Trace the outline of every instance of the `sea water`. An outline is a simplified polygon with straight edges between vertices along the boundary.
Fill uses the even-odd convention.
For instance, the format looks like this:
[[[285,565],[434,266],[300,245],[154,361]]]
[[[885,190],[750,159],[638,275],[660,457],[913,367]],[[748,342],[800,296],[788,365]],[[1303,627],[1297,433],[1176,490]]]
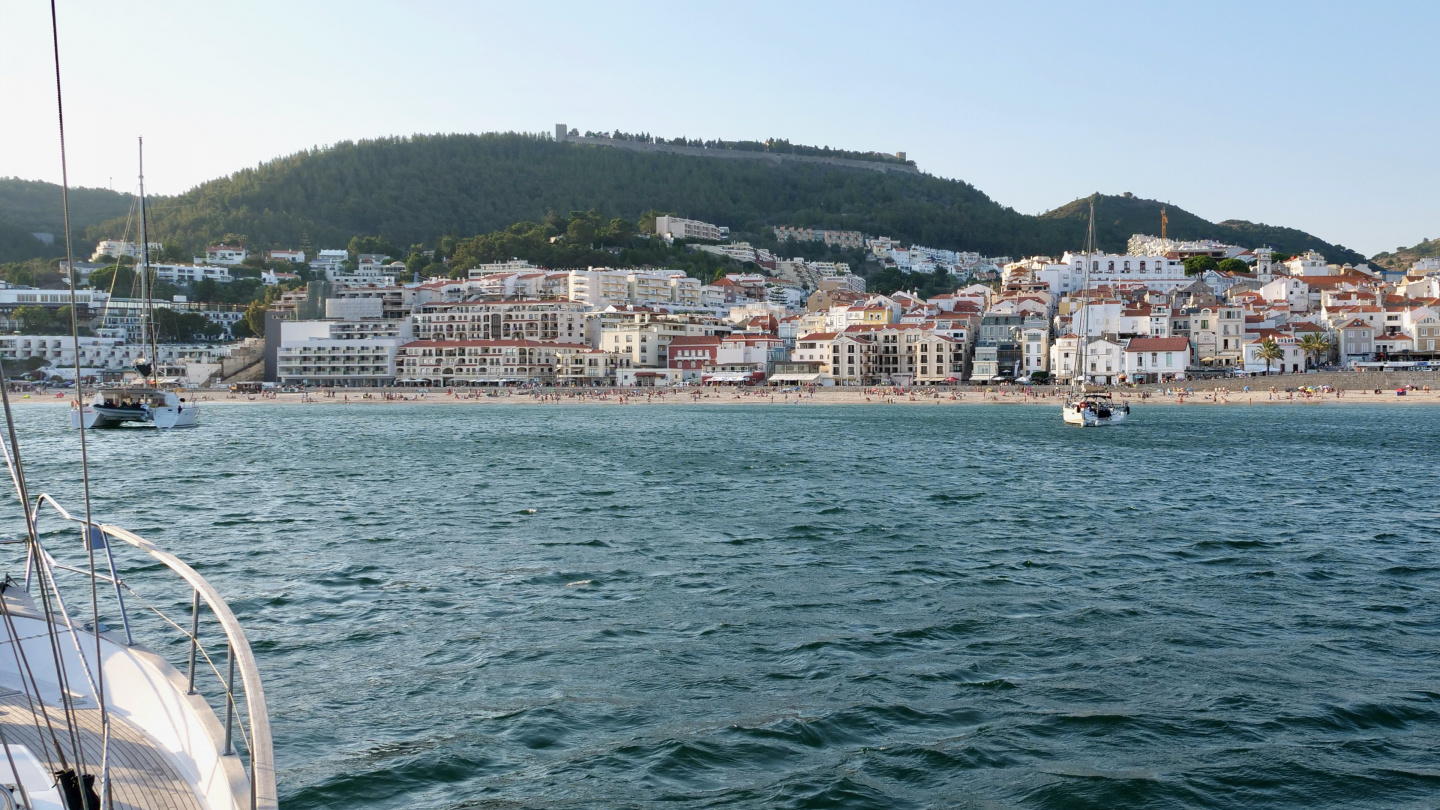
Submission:
[[[1440,409],[1417,406],[1141,406],[1124,425],[1088,431],[1062,425],[1058,408],[966,405],[256,405],[210,406],[199,430],[90,432],[95,515],[132,528],[192,563],[225,594],[248,631],[266,683],[283,808],[959,807],[1434,807],[1440,793],[1440,518],[1437,514]],[[17,409],[32,488],[79,506],[77,439],[60,407]],[[188,592],[164,604],[185,617]],[[185,646],[158,645],[178,665]],[[148,586],[154,566],[126,574]]]

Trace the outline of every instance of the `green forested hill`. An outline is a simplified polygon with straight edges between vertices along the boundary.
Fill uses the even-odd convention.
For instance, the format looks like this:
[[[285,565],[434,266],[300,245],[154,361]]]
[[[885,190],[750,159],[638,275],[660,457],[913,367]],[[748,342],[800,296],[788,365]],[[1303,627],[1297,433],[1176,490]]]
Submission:
[[[1040,216],[1024,215],[999,204],[967,183],[925,175],[890,174],[832,167],[644,153],[555,142],[543,137],[514,134],[416,136],[341,144],[284,157],[203,185],[176,197],[151,200],[152,237],[193,249],[229,234],[243,234],[255,250],[281,246],[339,247],[358,234],[382,235],[395,245],[434,244],[443,234],[463,237],[495,231],[520,221],[538,221],[548,213],[593,210],[633,221],[646,211],[659,210],[730,226],[735,233],[756,232],[775,223],[851,229],[931,246],[1014,256],[1077,249],[1083,242],[1085,215],[1080,201]],[[1170,234],[1176,238],[1220,238],[1248,245],[1264,242],[1287,253],[1315,246],[1334,261],[1359,261],[1359,256],[1298,231],[1232,222],[1214,224],[1170,207]],[[1122,251],[1130,234],[1159,230],[1159,203],[1107,195],[1098,199],[1103,248]],[[88,228],[89,239],[117,235],[122,223],[114,221]]]
[[[1358,264],[1365,261],[1364,256],[1340,245],[1331,244],[1300,230],[1235,220],[1212,223],[1174,206],[1165,206],[1168,220],[1168,237],[1179,240],[1209,238],[1246,247],[1269,246],[1280,252],[1293,254],[1313,249],[1323,254],[1329,262]],[[1126,195],[1116,196],[1096,196],[1096,220],[1097,240],[1108,250],[1123,250],[1130,236],[1139,233],[1159,235],[1162,203]],[[1041,219],[1058,219],[1083,224],[1088,222],[1088,197],[1071,203],[1041,215]]]
[[[59,256],[63,254],[63,218],[60,187],[56,184],[12,178],[0,178],[0,262],[22,261],[30,258]],[[103,189],[72,188],[69,193],[72,229],[79,236],[90,226],[125,216],[131,205],[131,196]],[[31,236],[35,232],[54,233],[55,243],[48,246]],[[94,244],[80,244],[75,248],[80,257],[89,257]]]
[[[1382,252],[1371,258],[1375,263],[1388,268],[1398,270],[1408,269],[1412,264],[1421,259],[1440,256],[1440,238],[1423,240],[1412,247],[1401,247],[1392,252]]]

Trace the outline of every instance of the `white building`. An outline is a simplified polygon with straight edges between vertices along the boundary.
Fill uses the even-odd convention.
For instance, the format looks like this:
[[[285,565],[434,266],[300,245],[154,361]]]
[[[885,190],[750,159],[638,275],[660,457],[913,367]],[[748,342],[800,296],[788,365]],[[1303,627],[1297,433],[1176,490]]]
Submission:
[[[278,354],[278,375],[280,383],[347,386],[373,386],[390,384],[396,377],[395,357],[399,348],[413,339],[412,326],[408,320],[355,320],[282,321]]]
[[[1246,340],[1243,349],[1243,368],[1250,373],[1264,374],[1267,370],[1271,373],[1301,373],[1305,370],[1306,362],[1305,351],[1299,346],[1299,340],[1293,335],[1267,330]],[[1282,352],[1282,358],[1268,363],[1258,356],[1266,338],[1272,339]]]
[[[337,275],[343,272],[343,264],[348,261],[349,255],[347,250],[322,249],[311,263],[311,269],[318,274],[323,272],[325,279],[330,279],[332,275]]]
[[[399,262],[389,265],[374,262],[358,265],[353,272],[346,272],[342,269],[335,271],[326,270],[326,279],[338,285],[363,286],[373,285],[378,286],[394,286],[405,271],[405,266]]]
[[[47,373],[73,379],[76,362],[73,339],[69,336],[0,335],[0,358],[23,361],[34,356],[48,361]],[[85,377],[102,371],[119,372],[133,369],[134,363],[141,358],[153,359],[150,346],[137,343],[128,343],[121,338],[81,336],[79,340],[81,373]],[[201,365],[218,367],[219,358],[227,352],[225,347],[207,344],[160,344],[155,348],[161,365]]]
[[[302,250],[292,250],[283,249],[279,250],[272,250],[267,255],[267,259],[273,262],[282,261],[296,264],[305,263],[306,259],[306,253]]]
[[[483,264],[469,270],[467,275],[471,279],[476,279],[496,273],[531,273],[543,270],[525,260],[516,258],[509,261]]]
[[[699,221],[670,216],[656,217],[655,226],[655,234],[671,239],[699,239],[713,241],[719,241],[722,237],[721,228],[715,225]]]
[[[1128,340],[1124,350],[1124,372],[1129,382],[1163,382],[1183,378],[1183,374],[1192,364],[1192,353],[1189,339],[1182,337],[1138,337]]]
[[[787,240],[793,239],[797,241],[821,241],[830,246],[837,246],[848,249],[864,249],[866,245],[866,240],[863,234],[857,231],[843,231],[787,226],[775,226],[774,231],[777,240],[783,243]]]
[[[10,309],[20,306],[31,305],[57,307],[70,305],[72,301],[69,289],[50,290],[27,287],[0,288],[0,309]],[[74,303],[82,307],[97,307],[103,305],[109,297],[107,292],[95,290],[78,290],[74,298]]]
[[[228,266],[210,265],[164,264],[151,264],[152,268],[158,281],[176,284],[190,284],[203,279],[208,279],[221,283],[231,283],[234,279]]]
[[[290,283],[299,281],[300,277],[298,274],[271,270],[266,270],[261,273],[261,281],[264,286],[274,286],[284,283]]]
[[[93,262],[99,261],[104,257],[115,259],[126,257],[134,259],[138,261],[141,257],[141,249],[139,243],[119,240],[102,240],[97,243],[96,249],[89,260]],[[150,242],[149,246],[152,253],[160,252],[162,245],[157,242]]]
[[[1327,263],[1324,256],[1314,251],[1308,251],[1291,258],[1284,263],[1290,275],[1299,277],[1332,275],[1334,271]]]
[[[1258,291],[1265,300],[1271,302],[1287,302],[1292,312],[1307,312],[1310,307],[1310,287],[1300,276],[1280,276],[1265,284]]]
[[[237,246],[221,244],[207,246],[204,258],[196,257],[193,264],[211,264],[233,266],[241,264],[248,256],[248,250],[242,246]]]
[[[1172,240],[1144,234],[1133,234],[1127,242],[1127,252],[1133,256],[1162,257],[1170,253],[1176,253],[1182,255],[1209,255],[1217,259],[1237,256],[1245,252],[1245,248],[1209,239],[1195,240]]]
[[[546,342],[594,345],[587,316],[590,307],[581,302],[553,300],[477,301],[457,303],[438,302],[420,305],[414,316],[416,335],[419,339],[436,340],[505,340],[522,339]]]
[[[1149,289],[1164,292],[1189,284],[1192,280],[1186,277],[1182,261],[1163,257],[1107,254],[1091,256],[1089,280],[1092,287],[1102,284],[1112,285],[1122,289],[1145,287]],[[1058,264],[1044,264],[1032,273],[1036,281],[1046,283],[1054,295],[1061,295],[1082,289],[1084,284],[1085,255],[1066,252]]]
[[[618,270],[605,268],[569,271],[564,280],[565,295],[569,300],[584,303],[597,309],[613,306],[658,306],[696,308],[704,305],[702,283],[680,271],[664,270]]]
[[[525,340],[445,340],[441,341],[419,341],[406,345],[401,351],[396,370],[398,382],[452,386],[534,382],[544,384],[556,383],[557,345]]]
[[[1109,385],[1117,384],[1119,376],[1124,373],[1124,345],[1105,339],[1090,339],[1086,345],[1085,357],[1082,365],[1085,382]]]

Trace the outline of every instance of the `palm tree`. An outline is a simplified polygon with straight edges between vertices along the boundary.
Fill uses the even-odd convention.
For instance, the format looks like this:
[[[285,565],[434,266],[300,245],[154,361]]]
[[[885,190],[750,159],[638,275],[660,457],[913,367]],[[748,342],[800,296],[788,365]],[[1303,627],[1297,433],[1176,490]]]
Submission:
[[[1269,376],[1272,363],[1284,360],[1284,350],[1277,344],[1273,338],[1267,337],[1261,343],[1256,355],[1257,359],[1265,360],[1266,364],[1266,375]]]
[[[1330,339],[1324,334],[1317,332],[1311,332],[1302,336],[1299,344],[1308,359],[1312,354],[1315,358],[1315,365],[1319,367],[1319,360],[1323,354],[1327,357],[1332,345]]]

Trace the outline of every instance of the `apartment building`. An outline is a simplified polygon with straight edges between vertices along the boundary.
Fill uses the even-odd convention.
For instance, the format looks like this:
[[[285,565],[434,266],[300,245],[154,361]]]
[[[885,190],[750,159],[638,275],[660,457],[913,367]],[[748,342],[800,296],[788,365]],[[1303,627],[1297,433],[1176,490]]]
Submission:
[[[604,322],[601,331],[599,348],[609,352],[628,357],[634,368],[669,368],[669,349],[671,342],[678,338],[729,334],[729,328],[718,323],[682,319],[660,318],[637,318],[628,320]]]
[[[916,354],[914,383],[923,385],[953,383],[966,379],[968,372],[968,355],[964,342],[942,334],[922,334],[914,344]]]
[[[551,385],[557,381],[557,344],[531,340],[483,340],[436,340],[411,342],[400,349],[395,373],[396,383],[444,386],[470,386],[491,384],[532,383]],[[577,350],[584,347],[568,347]]]
[[[555,374],[557,383],[561,385],[582,386],[612,386],[618,384],[618,374],[631,368],[629,357],[583,346],[555,344],[553,348],[555,357]]]
[[[350,386],[366,387],[388,385],[396,379],[396,358],[399,348],[413,340],[413,330],[409,320],[377,320],[357,321],[327,320],[281,321],[280,340],[277,356],[277,379],[283,384]]]
[[[717,335],[685,335],[672,338],[667,351],[667,368],[683,370],[682,379],[697,379],[705,369],[717,362],[717,357],[723,338]]]
[[[127,257],[138,261],[141,257],[141,248],[140,243],[120,240],[100,240],[90,258],[90,262],[98,262],[105,258],[116,259]],[[157,253],[163,248],[160,242],[150,242],[149,246],[152,253]]]
[[[712,241],[718,241],[722,239],[722,229],[716,225],[700,221],[671,216],[660,216],[655,219],[655,234],[670,239],[696,239]]]
[[[1242,308],[1228,306],[1202,307],[1190,312],[1190,340],[1202,364],[1218,366],[1236,366],[1242,364],[1244,355],[1243,344],[1245,333],[1245,314]]]
[[[417,340],[530,340],[553,343],[594,344],[588,331],[587,313],[590,308],[582,302],[556,299],[523,299],[511,301],[473,301],[457,303],[436,302],[418,305],[414,317]]]
[[[190,284],[204,279],[208,279],[219,283],[230,283],[234,280],[229,267],[216,264],[198,264],[194,265],[161,263],[151,265],[158,281],[176,284]]]

